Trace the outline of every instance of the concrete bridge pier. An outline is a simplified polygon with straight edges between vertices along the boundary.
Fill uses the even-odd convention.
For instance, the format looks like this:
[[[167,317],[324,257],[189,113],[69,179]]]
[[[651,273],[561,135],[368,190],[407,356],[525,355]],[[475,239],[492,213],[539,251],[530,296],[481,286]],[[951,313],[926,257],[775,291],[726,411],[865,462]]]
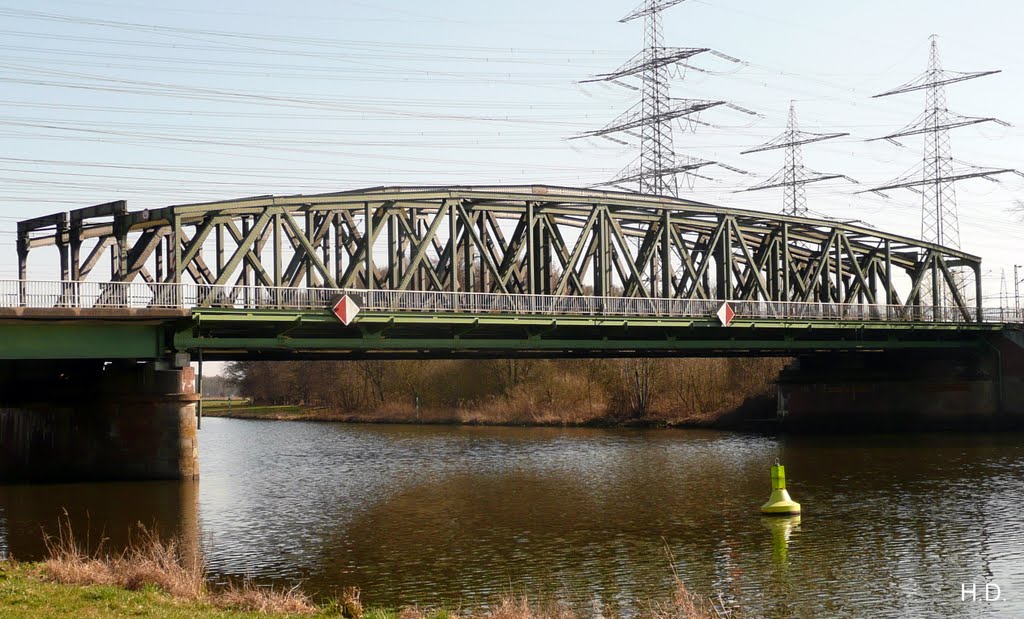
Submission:
[[[195,376],[189,365],[179,368],[160,362],[107,363],[91,361],[58,362],[0,362],[0,483],[135,480],[198,479],[198,459]]]
[[[907,429],[992,429],[1024,426],[1024,334],[1008,331],[992,335],[975,346],[959,349],[824,353],[802,355],[781,373],[778,384],[778,415],[783,426],[792,429],[894,430]]]

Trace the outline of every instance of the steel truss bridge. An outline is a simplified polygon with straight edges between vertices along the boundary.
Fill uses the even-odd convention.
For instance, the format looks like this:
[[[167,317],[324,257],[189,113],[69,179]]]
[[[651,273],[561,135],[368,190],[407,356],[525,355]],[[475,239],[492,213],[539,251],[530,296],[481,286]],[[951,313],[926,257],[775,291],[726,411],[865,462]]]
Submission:
[[[1016,318],[981,306],[980,257],[853,224],[718,207],[686,200],[544,186],[515,187],[383,188],[320,195],[252,198],[129,212],[123,200],[19,222],[18,228],[19,279],[0,283],[0,334],[9,338],[7,358],[26,353],[43,338],[54,350],[33,353],[36,357],[81,355],[86,342],[108,358],[153,358],[172,352],[205,352],[208,358],[323,356],[346,357],[499,356],[505,354],[553,356],[724,354],[770,354],[814,350],[977,345],[977,332],[996,330]],[[328,310],[342,294],[349,294],[363,309],[357,321],[344,327]],[[59,270],[49,281],[28,279],[29,257],[46,251]],[[714,316],[724,300],[738,313],[735,324],[724,328]],[[950,289],[954,306],[940,307],[939,290]]]

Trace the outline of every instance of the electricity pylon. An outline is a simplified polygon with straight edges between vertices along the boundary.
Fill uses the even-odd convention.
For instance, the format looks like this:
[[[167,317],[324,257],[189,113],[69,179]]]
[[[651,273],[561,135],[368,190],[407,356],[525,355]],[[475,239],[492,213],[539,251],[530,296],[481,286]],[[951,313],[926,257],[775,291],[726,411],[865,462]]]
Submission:
[[[848,136],[848,133],[813,133],[799,130],[794,105],[791,101],[786,132],[779,136],[760,146],[740,153],[746,154],[786,148],[785,166],[765,181],[747,189],[744,191],[756,191],[782,187],[784,191],[783,214],[802,217],[807,217],[806,195],[805,184],[837,179],[843,179],[856,183],[854,179],[842,174],[821,173],[803,167],[802,145]]]
[[[898,138],[924,135],[924,157],[920,164],[902,176],[886,184],[867,190],[883,195],[886,190],[901,188],[913,190],[922,196],[921,238],[925,241],[956,249],[960,248],[960,238],[955,183],[972,178],[982,178],[996,182],[995,175],[1020,172],[1007,168],[988,168],[971,165],[952,159],[948,130],[971,125],[992,122],[1007,126],[1006,122],[990,117],[968,117],[947,110],[945,86],[951,84],[996,74],[1001,71],[957,72],[944,70],[941,65],[936,35],[932,35],[929,65],[925,72],[902,86],[875,96],[876,98],[923,90],[926,92],[926,110],[912,123],[900,131],[868,141],[886,140],[899,145]],[[930,291],[933,304],[954,305],[954,295],[963,296],[962,276],[954,271],[955,292],[939,279],[935,291],[926,283],[922,285],[921,297],[927,299]]]
[[[671,98],[669,80],[671,67],[685,64],[690,58],[706,52],[716,53],[708,48],[665,47],[661,12],[686,0],[644,0],[642,4],[619,21],[625,23],[642,18],[644,22],[645,48],[614,72],[598,75],[581,83],[604,81],[641,91],[640,101],[605,127],[575,137],[603,137],[624,145],[630,143],[611,136],[622,133],[640,140],[640,157],[613,179],[603,184],[626,188],[638,187],[639,193],[679,197],[678,175],[701,176],[695,171],[706,166],[717,165],[737,172],[741,171],[718,162],[677,154],[674,147],[672,123],[711,108],[725,105],[749,114],[754,113],[724,101]],[[639,79],[642,85],[638,88],[624,81],[629,78]],[[716,54],[731,61],[736,60],[721,54]]]

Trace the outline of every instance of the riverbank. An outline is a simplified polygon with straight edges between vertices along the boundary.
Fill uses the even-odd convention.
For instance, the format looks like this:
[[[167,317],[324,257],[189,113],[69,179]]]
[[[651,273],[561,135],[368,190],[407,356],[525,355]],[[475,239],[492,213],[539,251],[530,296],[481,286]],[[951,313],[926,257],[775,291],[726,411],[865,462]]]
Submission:
[[[327,617],[344,617],[350,619],[576,619],[576,614],[571,610],[555,603],[544,605],[532,604],[525,599],[503,599],[487,610],[470,613],[440,609],[403,608],[399,610],[371,609],[355,614],[336,603],[309,607],[300,611],[285,612],[255,608],[246,610],[225,608],[206,600],[181,600],[151,585],[135,591],[108,585],[68,585],[49,581],[42,565],[0,562],[0,619],[49,619],[55,617],[119,618],[128,616],[157,619],[280,619]],[[716,610],[710,602],[703,602],[682,588],[670,601],[653,604],[636,617],[654,619],[715,619],[726,616]]]
[[[146,586],[134,591],[111,585],[71,585],[54,582],[48,578],[42,565],[0,562],[0,618],[25,619],[64,617],[148,617],[164,619],[244,619],[260,617],[286,617],[290,615],[281,613],[266,614],[255,611],[231,610],[217,607],[207,601],[187,601],[176,598],[154,586]]]
[[[125,550],[113,554],[105,548],[105,538],[90,547],[89,540],[77,538],[66,515],[56,536],[45,536],[48,557],[37,563],[22,563],[9,558],[0,560],[0,619],[58,617],[152,617],[161,619],[279,617],[339,617],[355,619],[576,619],[574,610],[559,602],[538,603],[523,597],[506,596],[477,611],[459,611],[413,607],[397,609],[364,609],[359,590],[353,587],[334,587],[339,596],[315,602],[297,586],[290,588],[263,587],[248,580],[211,585],[211,579],[195,550],[187,551],[180,537],[162,538],[156,531],[137,524]],[[638,604],[636,618],[657,618],[714,619],[721,616],[713,602],[690,593],[677,578],[675,590],[667,601]]]
[[[732,408],[704,414],[654,414],[643,416],[597,415],[544,412],[510,415],[498,413],[487,407],[417,407],[399,403],[357,412],[340,410],[336,407],[295,404],[271,405],[255,404],[247,398],[203,400],[203,416],[233,419],[249,419],[279,421],[331,421],[343,423],[378,423],[444,425],[466,425],[522,427],[623,427],[656,428],[764,429],[773,425],[775,418],[775,400],[773,396],[763,394],[747,398]]]
[[[237,406],[205,406],[207,415],[268,419],[313,420],[370,423],[575,427],[682,427],[734,429],[743,420],[775,417],[775,382],[787,360],[753,358],[717,359],[608,359],[361,361],[314,361],[240,362],[227,366],[228,383],[253,409],[236,410]]]
[[[355,413],[342,411],[322,406],[284,405],[254,405],[247,399],[225,400],[203,400],[203,417],[255,420],[335,422],[344,423],[451,425],[507,427],[591,427],[674,428],[740,430],[759,430],[772,427],[775,421],[775,400],[770,396],[747,398],[738,408],[706,415],[691,415],[674,418],[664,417],[632,418],[610,417],[577,418],[566,416],[540,415],[510,419],[503,417],[493,417],[474,410],[456,409],[435,410],[393,406],[385,410]]]

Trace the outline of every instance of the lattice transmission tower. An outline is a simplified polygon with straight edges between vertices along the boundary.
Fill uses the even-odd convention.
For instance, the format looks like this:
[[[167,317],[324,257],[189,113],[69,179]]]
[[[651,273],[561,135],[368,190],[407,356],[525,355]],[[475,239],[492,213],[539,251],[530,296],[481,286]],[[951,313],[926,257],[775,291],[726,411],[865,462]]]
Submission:
[[[830,180],[843,179],[856,183],[854,179],[842,174],[820,173],[803,166],[802,145],[829,140],[850,135],[846,133],[813,133],[799,130],[796,114],[795,105],[791,101],[787,128],[784,133],[760,146],[740,153],[747,154],[779,149],[785,149],[786,153],[784,167],[765,181],[747,189],[744,191],[757,191],[778,188],[784,188],[783,214],[804,217],[808,215],[805,185]]]
[[[583,133],[575,138],[602,137],[624,145],[630,143],[612,136],[617,133],[640,139],[640,157],[611,180],[600,184],[635,190],[641,193],[679,197],[679,175],[701,176],[695,171],[706,166],[715,165],[738,172],[742,171],[718,162],[677,154],[673,138],[673,122],[683,119],[696,122],[690,117],[717,106],[727,106],[749,114],[755,113],[724,101],[671,98],[670,93],[670,69],[686,65],[686,61],[706,51],[733,62],[738,60],[706,48],[665,47],[661,12],[686,0],[644,0],[642,4],[619,21],[625,23],[642,18],[644,23],[645,48],[616,70],[581,82],[586,83],[603,81],[640,91],[640,101],[602,129]],[[625,80],[636,78],[642,83],[637,87]]]
[[[886,140],[902,146],[896,139],[918,135],[924,135],[924,156],[921,163],[900,177],[886,184],[867,190],[883,195],[886,190],[902,188],[913,190],[922,196],[921,239],[951,248],[960,248],[960,236],[955,183],[972,178],[982,178],[996,182],[995,175],[1020,172],[1007,168],[990,168],[975,166],[954,159],[951,154],[949,130],[961,127],[992,122],[1008,126],[1004,121],[991,117],[969,117],[950,111],[947,106],[944,86],[995,74],[1001,71],[957,72],[944,70],[941,64],[936,35],[932,35],[928,68],[925,72],[902,86],[874,96],[877,98],[924,90],[926,94],[926,110],[903,130],[868,141]],[[961,279],[957,270],[954,276],[955,291],[940,280],[935,291],[926,283],[922,285],[922,298],[927,298],[930,290],[933,303],[937,302],[947,306],[953,305],[954,297],[963,295]]]

